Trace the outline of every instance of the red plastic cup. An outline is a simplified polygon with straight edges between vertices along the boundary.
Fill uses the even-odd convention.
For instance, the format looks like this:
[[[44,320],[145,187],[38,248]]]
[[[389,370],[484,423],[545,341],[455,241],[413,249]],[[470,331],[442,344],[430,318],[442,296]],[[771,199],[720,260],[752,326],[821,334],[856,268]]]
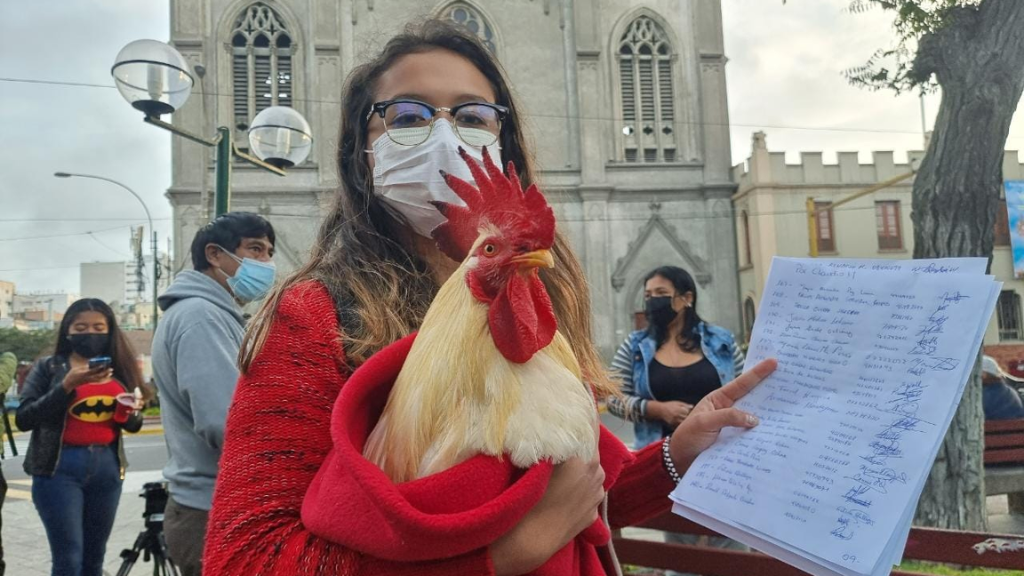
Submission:
[[[123,424],[127,422],[131,414],[135,410],[136,400],[134,394],[128,393],[122,393],[117,396],[115,410],[113,418],[116,423]]]

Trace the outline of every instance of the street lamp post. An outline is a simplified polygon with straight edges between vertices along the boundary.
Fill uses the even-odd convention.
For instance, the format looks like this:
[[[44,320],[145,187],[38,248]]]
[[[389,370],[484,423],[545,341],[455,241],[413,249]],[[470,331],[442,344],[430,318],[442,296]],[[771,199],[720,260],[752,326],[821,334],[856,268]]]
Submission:
[[[101,180],[118,186],[125,190],[135,197],[144,208],[152,235],[153,278],[152,283],[152,304],[153,328],[154,334],[156,329],[158,320],[158,306],[157,302],[158,294],[159,260],[157,251],[158,247],[157,233],[154,226],[148,206],[136,192],[126,185],[118,181],[103,176],[79,173],[61,172],[55,172],[54,176],[60,178],[70,178],[74,177]]]
[[[249,145],[255,156],[242,152],[233,141],[231,129],[222,126],[217,128],[217,135],[212,138],[203,137],[161,120],[160,116],[172,113],[185,104],[195,83],[187,62],[181,54],[168,44],[153,40],[137,40],[126,45],[117,56],[111,72],[120,93],[133,107],[143,112],[145,123],[160,127],[194,142],[216,149],[215,218],[230,209],[231,161],[234,157],[281,176],[286,174],[285,169],[301,163],[308,157],[312,144],[310,127],[306,120],[293,108],[282,106],[268,107],[255,116],[248,130]]]

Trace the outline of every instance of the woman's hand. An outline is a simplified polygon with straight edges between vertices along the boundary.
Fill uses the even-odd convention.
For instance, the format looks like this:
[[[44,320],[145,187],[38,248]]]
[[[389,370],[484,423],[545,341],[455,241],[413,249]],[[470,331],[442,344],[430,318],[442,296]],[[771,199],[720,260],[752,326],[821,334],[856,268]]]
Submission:
[[[683,474],[698,455],[716,441],[722,428],[729,426],[747,428],[752,428],[759,422],[756,416],[734,408],[733,404],[748,393],[777,368],[777,360],[769,359],[761,362],[729,383],[709,394],[696,405],[685,420],[675,429],[670,441],[670,452],[679,474]]]
[[[662,402],[653,400],[649,400],[646,405],[646,414],[649,419],[654,420],[660,420],[673,427],[678,426],[691,412],[694,407],[693,405],[678,401],[672,401]]]
[[[93,369],[89,369],[88,366],[80,366],[71,368],[62,382],[62,386],[66,392],[70,393],[79,386],[84,384],[109,380],[113,375],[113,370],[108,367],[100,367]]]
[[[603,486],[605,476],[598,457],[593,458],[590,462],[575,457],[555,467],[544,495],[540,501],[523,519],[518,525],[491,546],[490,552],[496,576],[508,576],[528,573],[539,567],[598,518],[598,509],[605,497]]]

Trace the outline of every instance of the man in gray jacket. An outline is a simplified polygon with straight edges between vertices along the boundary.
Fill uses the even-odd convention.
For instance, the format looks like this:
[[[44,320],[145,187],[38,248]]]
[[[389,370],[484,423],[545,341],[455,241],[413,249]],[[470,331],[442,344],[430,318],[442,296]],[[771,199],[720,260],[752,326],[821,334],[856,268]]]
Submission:
[[[269,222],[254,213],[232,212],[221,216],[198,231],[191,246],[193,269],[180,273],[158,302],[164,312],[154,338],[152,364],[160,396],[161,412],[170,459],[163,472],[169,484],[170,498],[166,508],[164,529],[170,555],[184,576],[200,576],[204,537],[223,443],[226,417],[238,377],[237,359],[244,332],[244,321],[241,306],[264,296],[273,284],[275,271],[271,260],[274,254],[275,234]]]

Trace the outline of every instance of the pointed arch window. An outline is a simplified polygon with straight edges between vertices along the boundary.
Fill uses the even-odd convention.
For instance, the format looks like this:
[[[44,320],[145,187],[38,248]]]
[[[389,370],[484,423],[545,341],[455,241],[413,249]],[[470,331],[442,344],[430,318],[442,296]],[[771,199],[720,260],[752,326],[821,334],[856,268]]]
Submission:
[[[752,257],[751,236],[749,220],[749,216],[746,210],[743,210],[741,214],[742,231],[743,235],[744,259],[743,265],[748,266],[752,266],[753,264]]]
[[[619,89],[622,109],[623,158],[628,162],[676,162],[675,94],[673,80],[673,49],[664,30],[655,20],[647,16],[640,16],[631,23],[619,41],[618,56]]]
[[[231,36],[233,90],[233,107],[236,126],[247,125],[257,113],[270,106],[293,106],[293,59],[295,44],[291,35],[276,12],[266,4],[256,3],[246,8],[236,21]]]
[[[756,318],[756,310],[754,301],[750,296],[745,299],[743,310],[744,334],[745,342],[749,344]]]
[[[494,32],[492,27],[479,11],[467,4],[459,2],[454,4],[447,8],[446,13],[447,17],[452,21],[467,28],[471,32],[476,35],[488,50],[493,54],[497,54],[496,47],[494,41]]]

